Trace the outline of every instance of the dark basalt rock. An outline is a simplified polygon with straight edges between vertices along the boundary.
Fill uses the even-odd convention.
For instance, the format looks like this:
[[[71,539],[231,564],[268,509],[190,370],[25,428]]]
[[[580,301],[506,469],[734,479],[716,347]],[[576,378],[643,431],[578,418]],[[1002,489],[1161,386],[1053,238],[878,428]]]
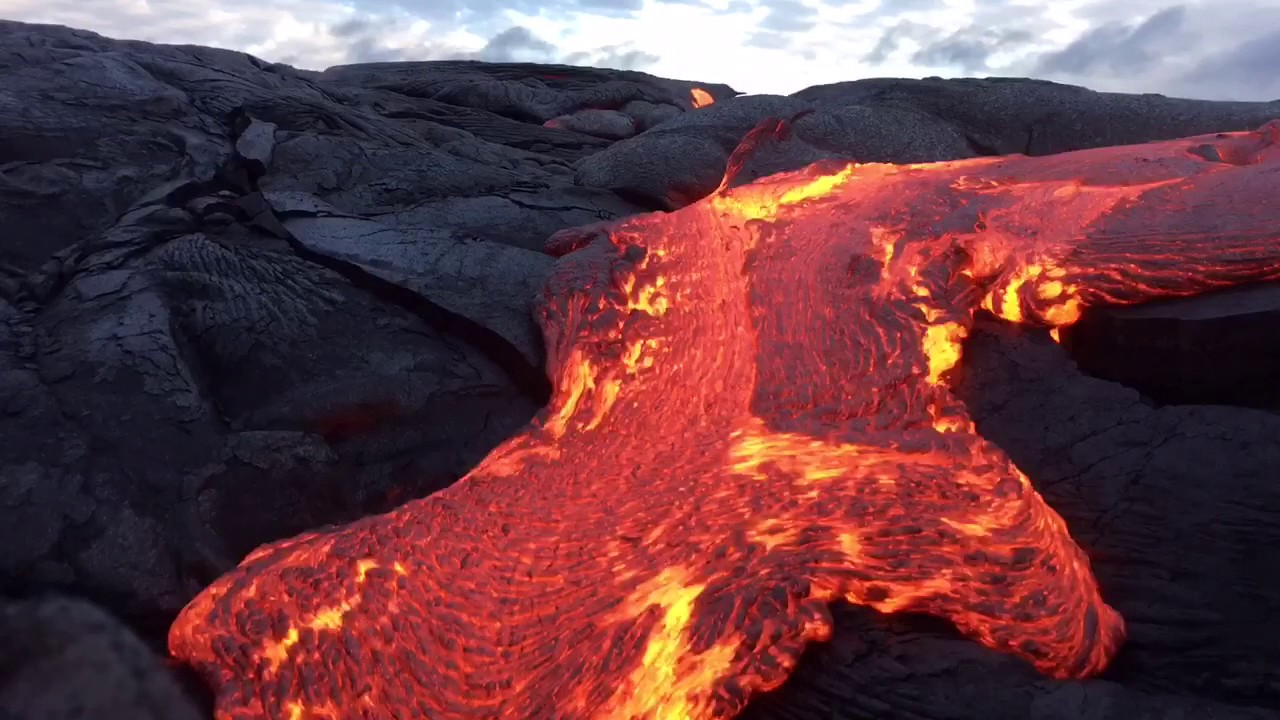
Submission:
[[[721,100],[738,94],[731,87],[721,84],[667,79],[636,71],[525,63],[492,63],[472,61],[366,63],[332,67],[317,75],[321,79],[349,85],[392,90],[406,96],[435,99],[452,105],[480,107],[496,114],[525,122],[542,123],[553,118],[584,109],[618,109],[632,102],[648,102],[668,105],[683,109],[693,109],[691,90],[696,87]]]
[[[1033,80],[870,80],[809,89],[788,97],[740,97],[724,86],[592,68],[459,62],[358,65],[313,74],[225,50],[119,41],[62,27],[0,22],[0,91],[22,99],[0,110],[0,541],[0,592],[24,597],[57,590],[80,600],[26,600],[0,609],[0,716],[60,718],[65,697],[80,697],[94,717],[193,717],[161,662],[142,653],[135,633],[158,650],[172,616],[194,593],[260,543],[379,511],[449,485],[535,413],[548,389],[528,304],[551,262],[546,241],[569,247],[598,223],[649,209],[676,209],[714,190],[741,135],[767,115],[795,116],[790,134],[753,157],[736,182],[826,157],[905,163],[1011,152],[1041,153],[1250,127],[1280,114],[1276,103],[1220,103],[1108,94]],[[840,609],[836,639],[810,653],[790,683],[751,707],[752,718],[1013,719],[1280,718],[1280,566],[1270,549],[1279,541],[1280,416],[1223,404],[1266,405],[1278,326],[1274,287],[1136,308],[1093,311],[1057,345],[1042,333],[993,326],[969,340],[956,385],[981,427],[1031,475],[1092,556],[1105,594],[1130,620],[1131,644],[1105,679],[1054,682],[919,618]],[[694,110],[692,88],[708,91],[717,103]]]
[[[1280,285],[1268,284],[1227,290],[1201,297],[1152,303],[1138,307],[1102,309],[1086,313],[1078,323],[1062,332],[1063,343],[1081,368],[1097,376],[1132,386],[1157,403],[1215,403],[1280,410],[1280,313]]]
[[[196,720],[203,715],[155,655],[115,618],[86,602],[62,597],[41,597],[22,601],[0,600],[0,687],[0,717],[68,720],[91,718],[98,720]]]
[[[543,126],[575,131],[611,140],[619,140],[631,137],[637,133],[636,121],[621,111],[588,108],[569,114],[560,116],[547,121]]]
[[[1278,115],[1280,103],[1188,100],[1153,94],[1106,93],[1053,82],[1020,78],[985,78],[945,79],[933,77],[922,79],[875,78],[811,87],[793,94],[819,108],[858,106],[891,107],[942,118],[963,134],[977,154],[1014,154],[1041,155],[1103,146],[1129,144],[1259,127]]]

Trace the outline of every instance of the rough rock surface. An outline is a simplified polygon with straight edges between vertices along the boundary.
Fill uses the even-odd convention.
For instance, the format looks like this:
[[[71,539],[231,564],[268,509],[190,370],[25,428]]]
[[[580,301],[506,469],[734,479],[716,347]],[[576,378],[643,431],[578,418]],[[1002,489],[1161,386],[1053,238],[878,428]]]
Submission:
[[[230,51],[119,41],[68,28],[0,22],[0,372],[0,593],[66,592],[105,606],[156,645],[176,611],[201,587],[261,542],[377,511],[449,484],[530,417],[548,393],[528,303],[553,259],[541,251],[550,236],[571,242],[579,226],[691,202],[715,188],[741,135],[767,116],[795,116],[790,134],[754,156],[737,181],[827,157],[907,163],[1010,152],[1042,153],[1252,127],[1280,115],[1280,103],[1220,103],[1110,94],[1030,80],[869,80],[807,89],[789,97],[741,96],[724,86],[590,68],[457,62],[374,64],[305,72]],[[1276,561],[1280,417],[1262,409],[1154,404],[1133,389],[1083,374],[1047,336],[995,327],[968,342],[960,389],[981,425],[1031,475],[1093,556],[1104,593],[1129,618],[1133,640],[1107,679],[1056,683],[920,620],[844,610],[835,642],[815,650],[789,685],[750,709],[755,718],[1280,718],[1280,566]],[[1247,345],[1234,322],[1274,337],[1274,314],[1206,310],[1205,300],[1178,309],[1180,328],[1194,318],[1194,342],[1173,342],[1151,317],[1112,316],[1109,333],[1063,339],[1090,372],[1141,384],[1098,339],[1119,333],[1179,358],[1183,378],[1215,369],[1204,338]],[[42,654],[5,648],[0,703],[17,718],[59,717],[50,704],[83,678]],[[81,601],[32,601],[5,606],[6,636],[61,648],[110,624]],[[84,695],[94,717],[151,717],[154,709],[112,697],[173,697],[161,664],[129,659],[118,666],[142,674]],[[83,651],[140,657],[124,630],[111,629],[109,647]],[[1250,382],[1279,396],[1275,375],[1237,357]],[[695,110],[693,87],[710,92],[716,104]],[[1197,401],[1237,402],[1209,386]],[[168,717],[184,718],[183,700],[169,699]]]
[[[1191,403],[1220,402],[1266,409],[1280,409],[1280,384],[1274,381],[1274,368],[1280,365],[1280,310],[1280,286],[1269,284],[1224,290],[1214,295],[1090,313],[1063,333],[1063,343],[1083,369],[1095,375],[1133,387],[1160,403]]]
[[[150,649],[114,618],[88,602],[61,597],[44,597],[22,601],[0,601],[0,688],[0,717],[54,720],[197,720],[202,714]]]

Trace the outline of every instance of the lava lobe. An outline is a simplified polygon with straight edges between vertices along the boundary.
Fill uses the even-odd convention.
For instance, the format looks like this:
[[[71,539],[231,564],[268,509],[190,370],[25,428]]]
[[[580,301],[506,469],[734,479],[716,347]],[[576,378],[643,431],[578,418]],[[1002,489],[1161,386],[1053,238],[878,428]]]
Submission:
[[[1123,619],[1102,599],[1086,558],[1060,519],[1001,450],[982,438],[944,381],[980,308],[1015,322],[1069,325],[1086,305],[1134,303],[1280,277],[1280,122],[1255,131],[1032,158],[1017,156],[915,165],[822,164],[713,195],[678,212],[632,217],[578,242],[562,257],[537,304],[555,396],[534,422],[452,487],[388,513],[263,546],[193,600],[171,627],[170,649],[211,683],[222,720],[338,718],[728,718],[786,678],[806,644],[831,633],[828,604],[838,598],[890,612],[909,609],[945,617],[976,642],[1023,658],[1054,678],[1084,677],[1104,669],[1124,638]]]

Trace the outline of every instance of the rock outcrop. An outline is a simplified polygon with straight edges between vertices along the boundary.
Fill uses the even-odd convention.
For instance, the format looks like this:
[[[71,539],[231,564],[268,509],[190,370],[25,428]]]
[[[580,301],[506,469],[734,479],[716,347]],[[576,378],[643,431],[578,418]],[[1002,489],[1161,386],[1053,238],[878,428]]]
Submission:
[[[45,720],[74,720],[86,717],[107,720],[198,720],[203,714],[161,660],[129,630],[103,610],[81,600],[52,596],[13,602],[0,602],[0,635],[5,639],[0,648],[0,716],[7,718],[41,718]]]

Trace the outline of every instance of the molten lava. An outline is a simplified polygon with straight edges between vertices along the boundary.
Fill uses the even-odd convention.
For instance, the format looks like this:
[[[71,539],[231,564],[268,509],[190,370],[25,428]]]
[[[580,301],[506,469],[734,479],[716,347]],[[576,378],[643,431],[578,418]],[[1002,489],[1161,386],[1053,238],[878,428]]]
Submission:
[[[715,100],[711,94],[702,88],[695,87],[690,89],[691,102],[695,108],[702,108],[714,104]]]
[[[910,609],[940,615],[986,646],[1019,656],[1053,677],[1078,678],[1103,670],[1123,639],[1123,620],[1101,598],[1087,559],[1064,525],[1002,451],[981,437],[944,380],[980,307],[1014,322],[1068,325],[1090,304],[1140,302],[1280,276],[1280,123],[1257,131],[1033,158],[1017,156],[919,165],[820,165],[721,192],[679,211],[628,218],[561,258],[537,306],[556,393],[549,407],[454,486],[389,513],[264,546],[193,600],[171,628],[170,649],[213,684],[219,718],[730,718],[756,693],[781,684],[808,642],[830,636],[829,602],[841,598],[888,612]]]

